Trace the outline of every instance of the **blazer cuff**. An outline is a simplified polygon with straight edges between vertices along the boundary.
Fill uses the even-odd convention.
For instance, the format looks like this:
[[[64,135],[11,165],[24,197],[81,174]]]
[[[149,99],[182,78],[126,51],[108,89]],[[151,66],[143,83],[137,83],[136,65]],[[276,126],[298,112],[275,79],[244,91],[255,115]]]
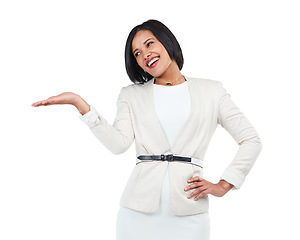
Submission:
[[[231,169],[226,169],[222,175],[221,178],[221,180],[224,180],[233,185],[234,185],[233,190],[240,189],[246,177],[242,176],[233,170]]]
[[[96,123],[100,121],[101,120],[101,116],[100,115],[92,105],[90,105],[90,111],[83,115],[79,114],[81,115],[78,116],[80,120],[84,122],[87,126],[91,128],[92,127],[96,125]]]

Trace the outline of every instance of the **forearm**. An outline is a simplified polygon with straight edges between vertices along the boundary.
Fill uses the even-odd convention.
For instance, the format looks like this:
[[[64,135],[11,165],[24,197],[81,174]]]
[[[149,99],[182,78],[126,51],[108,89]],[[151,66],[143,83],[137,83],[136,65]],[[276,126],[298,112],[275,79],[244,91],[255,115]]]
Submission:
[[[221,179],[225,180],[230,183],[234,185],[234,189],[239,189],[242,185],[245,180],[246,177],[252,168],[258,156],[261,151],[262,145],[259,137],[257,136],[244,141],[239,145],[239,148],[234,158],[227,168],[226,168],[221,177]]]
[[[113,124],[111,124],[101,115],[96,111],[93,106],[86,103],[80,96],[76,97],[76,101],[74,101],[74,105],[83,116],[79,116],[88,126],[97,139],[114,154],[120,154],[126,151],[131,145],[134,139],[134,132],[130,113],[130,109],[128,104],[125,98],[123,91],[121,89],[117,103],[117,113]]]
[[[78,95],[77,95],[73,105],[76,107],[79,112],[83,115],[90,111],[90,105],[82,98]]]

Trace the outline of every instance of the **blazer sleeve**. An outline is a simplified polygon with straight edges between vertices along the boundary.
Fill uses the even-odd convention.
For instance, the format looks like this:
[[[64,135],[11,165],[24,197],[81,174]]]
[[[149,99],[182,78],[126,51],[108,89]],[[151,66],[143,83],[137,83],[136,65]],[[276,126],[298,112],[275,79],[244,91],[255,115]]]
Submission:
[[[234,158],[230,164],[222,174],[221,178],[234,185],[234,189],[239,189],[242,185],[246,177],[250,171],[258,156],[261,151],[262,147],[261,141],[256,131],[250,122],[235,104],[232,100],[230,95],[226,91],[223,86],[219,81],[219,102],[218,123],[227,130],[234,139],[239,146],[239,148]]]
[[[134,132],[130,114],[130,109],[126,97],[125,87],[123,87],[120,92],[116,105],[117,105],[117,113],[114,121],[112,125],[101,115],[100,115],[92,105],[90,105],[90,111],[83,115],[80,115],[79,118],[87,125],[98,140],[108,149],[115,154],[120,154],[126,151],[130,147],[133,142],[134,138]]]

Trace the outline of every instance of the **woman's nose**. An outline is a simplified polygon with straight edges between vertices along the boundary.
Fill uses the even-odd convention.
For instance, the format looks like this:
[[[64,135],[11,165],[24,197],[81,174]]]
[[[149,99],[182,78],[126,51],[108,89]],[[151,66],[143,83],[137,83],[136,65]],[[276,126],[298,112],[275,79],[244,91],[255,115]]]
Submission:
[[[146,52],[144,55],[145,60],[146,59],[149,58],[151,54],[149,53],[151,52]]]

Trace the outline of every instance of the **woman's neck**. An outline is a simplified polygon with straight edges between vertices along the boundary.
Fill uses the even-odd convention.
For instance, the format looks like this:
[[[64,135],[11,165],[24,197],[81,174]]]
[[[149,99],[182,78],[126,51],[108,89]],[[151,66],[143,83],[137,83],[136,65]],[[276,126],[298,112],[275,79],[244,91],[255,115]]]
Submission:
[[[177,85],[185,81],[185,80],[181,73],[175,60],[173,60],[166,71],[160,76],[155,78],[155,84],[166,85],[168,84],[166,83],[175,83],[171,85]]]

